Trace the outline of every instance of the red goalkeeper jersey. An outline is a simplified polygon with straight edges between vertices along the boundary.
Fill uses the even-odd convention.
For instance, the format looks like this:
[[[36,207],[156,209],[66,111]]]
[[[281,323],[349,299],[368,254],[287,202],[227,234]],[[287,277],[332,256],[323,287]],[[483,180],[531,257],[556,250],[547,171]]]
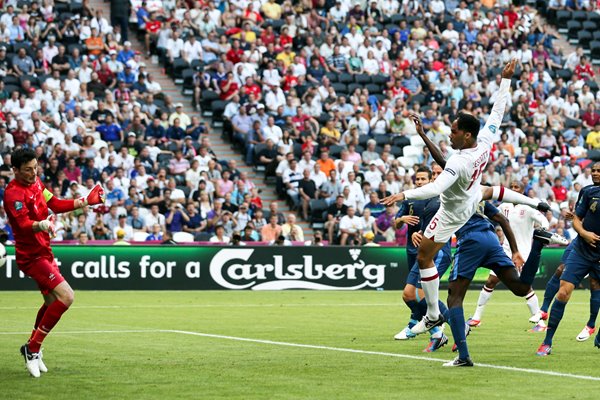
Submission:
[[[4,204],[15,239],[16,261],[19,266],[25,265],[36,259],[43,258],[54,258],[53,254],[50,247],[50,238],[48,232],[33,232],[32,226],[34,222],[43,220],[48,217],[48,207],[47,202],[52,198],[52,194],[46,189],[38,177],[35,183],[31,185],[23,185],[19,183],[14,179],[7,185],[4,198]]]

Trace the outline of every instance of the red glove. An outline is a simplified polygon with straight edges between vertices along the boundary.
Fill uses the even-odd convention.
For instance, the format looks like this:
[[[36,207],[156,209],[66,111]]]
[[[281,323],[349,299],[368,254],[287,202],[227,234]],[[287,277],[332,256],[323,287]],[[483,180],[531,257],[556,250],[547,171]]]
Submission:
[[[104,190],[100,184],[97,184],[90,192],[85,198],[79,199],[83,201],[83,206],[92,205],[103,204],[105,201],[105,194]]]

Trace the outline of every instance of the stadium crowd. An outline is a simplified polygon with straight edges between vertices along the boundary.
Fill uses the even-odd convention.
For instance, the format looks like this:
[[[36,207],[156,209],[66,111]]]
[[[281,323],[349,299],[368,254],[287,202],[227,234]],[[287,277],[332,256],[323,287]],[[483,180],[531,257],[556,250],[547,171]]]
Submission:
[[[531,5],[515,5],[508,1],[409,0],[221,1],[157,1],[136,3],[131,11],[126,1],[112,1],[110,17],[84,3],[6,0],[0,18],[0,153],[0,197],[12,176],[9,153],[17,147],[30,147],[39,154],[39,174],[46,187],[66,199],[84,195],[99,181],[108,189],[106,206],[65,215],[59,219],[57,240],[161,240],[177,235],[199,241],[224,242],[304,242],[304,233],[294,215],[283,216],[276,202],[264,204],[252,177],[238,169],[236,160],[219,159],[211,148],[212,128],[198,115],[185,114],[182,103],[174,103],[147,69],[146,63],[157,62],[191,94],[197,111],[223,123],[223,134],[264,179],[275,184],[279,195],[298,211],[298,216],[325,229],[315,235],[314,243],[359,243],[367,232],[368,240],[405,243],[406,227],[395,228],[396,207],[383,207],[378,200],[388,194],[414,187],[415,169],[435,163],[408,117],[409,110],[421,113],[427,134],[447,156],[453,152],[448,139],[451,122],[460,109],[469,110],[485,122],[500,81],[500,68],[513,57],[520,62],[509,108],[482,182],[509,187],[514,180],[521,181],[527,195],[547,201],[553,206],[547,216],[552,230],[569,238],[575,233],[564,214],[573,207],[581,188],[591,183],[589,159],[600,159],[600,95],[591,62],[580,48],[570,54],[561,54],[554,33]],[[549,8],[595,8],[595,3],[550,0]],[[145,46],[143,52],[133,51],[129,38],[136,35]],[[4,209],[0,207],[0,227],[10,232]]]

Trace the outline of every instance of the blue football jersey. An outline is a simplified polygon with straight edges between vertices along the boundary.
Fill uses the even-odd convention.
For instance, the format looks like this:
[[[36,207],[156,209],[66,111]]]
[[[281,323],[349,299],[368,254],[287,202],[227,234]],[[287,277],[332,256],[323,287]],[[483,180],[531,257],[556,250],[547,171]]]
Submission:
[[[577,204],[575,213],[579,218],[583,220],[583,228],[600,236],[600,186],[588,186],[580,191],[581,197]],[[600,261],[600,248],[591,246],[584,240],[577,236],[576,241],[576,250],[579,255],[591,261]]]
[[[476,213],[455,233],[458,240],[459,238],[467,232],[482,231],[490,230],[494,231],[494,225],[490,221],[490,219],[500,212],[495,206],[488,202],[483,201],[479,203]]]

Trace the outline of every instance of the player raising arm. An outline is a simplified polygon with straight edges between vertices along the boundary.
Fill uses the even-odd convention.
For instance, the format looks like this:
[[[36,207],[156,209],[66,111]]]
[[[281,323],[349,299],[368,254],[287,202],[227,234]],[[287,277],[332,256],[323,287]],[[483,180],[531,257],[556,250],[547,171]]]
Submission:
[[[450,138],[452,148],[459,151],[448,159],[442,173],[434,182],[419,188],[388,196],[382,200],[382,204],[391,204],[408,199],[426,199],[440,195],[441,203],[440,208],[424,232],[423,239],[418,251],[417,259],[423,289],[428,307],[427,315],[410,330],[417,335],[442,324],[444,320],[438,307],[439,291],[439,277],[433,261],[434,257],[456,231],[462,227],[475,212],[479,203],[482,199],[481,174],[487,164],[493,142],[493,137],[502,121],[509,94],[510,80],[515,70],[516,60],[511,60],[502,71],[502,80],[497,98],[489,118],[481,132],[479,120],[471,114],[462,111],[452,124]],[[486,190],[484,199],[502,200],[538,206],[533,200],[524,196],[501,187]],[[417,129],[423,129],[417,116]]]
[[[65,200],[54,197],[52,193],[46,189],[37,175],[38,163],[34,152],[29,149],[20,149],[13,152],[11,158],[15,178],[8,184],[4,197],[4,202],[9,221],[14,233],[17,267],[36,282],[44,298],[44,303],[39,310],[35,322],[33,331],[27,343],[21,347],[21,352],[25,359],[27,369],[33,377],[39,377],[41,372],[48,372],[42,360],[41,345],[46,336],[57,323],[73,302],[74,296],[73,290],[61,274],[50,247],[50,239],[54,232],[54,215],[49,216],[49,209],[56,213],[69,212],[86,206],[104,203],[104,191],[100,185],[96,185],[87,196],[73,200]]]

